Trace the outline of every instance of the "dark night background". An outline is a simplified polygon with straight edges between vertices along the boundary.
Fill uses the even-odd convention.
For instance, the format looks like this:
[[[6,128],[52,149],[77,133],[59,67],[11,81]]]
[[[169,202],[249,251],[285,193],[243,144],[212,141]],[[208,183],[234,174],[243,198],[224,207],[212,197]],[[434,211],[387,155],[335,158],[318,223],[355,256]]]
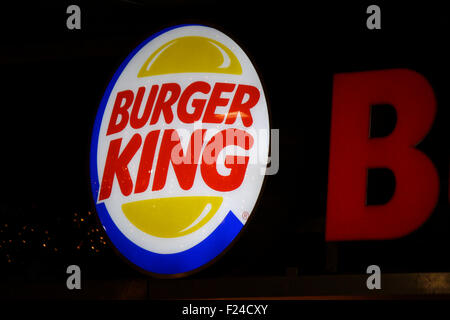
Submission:
[[[246,51],[259,73],[270,108],[272,128],[280,129],[280,169],[277,175],[267,177],[261,200],[249,225],[239,240],[223,257],[210,267],[190,277],[194,279],[240,276],[277,276],[286,274],[286,268],[297,268],[299,274],[364,274],[368,265],[378,264],[383,272],[450,272],[450,219],[448,205],[449,157],[448,128],[450,97],[448,76],[450,51],[447,45],[450,26],[447,7],[426,2],[419,3],[365,2],[303,3],[223,1],[137,1],[49,1],[45,4],[23,3],[0,7],[1,135],[0,281],[65,281],[67,265],[79,264],[86,279],[113,279],[145,277],[116,255],[96,218],[94,202],[91,198],[89,175],[90,137],[96,112],[105,89],[119,65],[136,46],[154,33],[170,26],[186,23],[198,23],[217,28],[231,37]],[[398,240],[328,243],[324,240],[332,82],[333,73],[361,71],[390,68],[412,68],[429,79],[437,97],[438,111],[433,128],[419,146],[434,162],[440,176],[440,194],[438,206],[428,221],[414,233]],[[373,176],[370,195],[374,202],[387,197],[386,192],[391,189],[389,177]],[[382,30],[366,30],[366,10],[369,4],[379,4],[382,14]],[[68,30],[66,9],[72,3],[81,7],[81,30]],[[374,130],[389,131],[393,114],[381,112],[374,122]]]

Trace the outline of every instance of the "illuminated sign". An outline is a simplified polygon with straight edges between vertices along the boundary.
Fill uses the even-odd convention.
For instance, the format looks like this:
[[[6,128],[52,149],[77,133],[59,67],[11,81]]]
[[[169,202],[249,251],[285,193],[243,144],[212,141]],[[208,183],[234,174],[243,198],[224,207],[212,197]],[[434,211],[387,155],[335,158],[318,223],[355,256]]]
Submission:
[[[96,118],[91,145],[91,175],[93,195],[99,217],[111,241],[121,254],[138,267],[148,272],[161,275],[176,275],[190,273],[211,262],[227,248],[240,232],[256,204],[263,183],[269,148],[269,123],[267,106],[261,82],[249,58],[233,40],[218,30],[198,25],[186,25],[167,29],[148,39],[132,52],[116,72],[105,93]]]

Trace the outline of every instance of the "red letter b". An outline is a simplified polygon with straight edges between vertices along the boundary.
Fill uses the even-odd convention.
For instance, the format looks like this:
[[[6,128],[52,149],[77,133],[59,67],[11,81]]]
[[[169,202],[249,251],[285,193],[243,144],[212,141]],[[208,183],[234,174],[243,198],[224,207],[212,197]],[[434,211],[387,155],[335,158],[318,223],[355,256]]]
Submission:
[[[337,74],[334,78],[332,113],[326,230],[326,241],[377,239],[389,239],[404,236],[415,230],[425,222],[434,209],[438,198],[439,182],[437,173],[430,159],[415,147],[425,136],[431,128],[436,112],[436,105],[433,90],[425,78],[416,72],[405,69],[388,70]],[[387,168],[394,174],[396,183],[394,194],[388,203],[381,205],[366,205],[367,171],[373,168]],[[369,138],[371,106],[378,104],[391,104],[397,112],[397,123],[393,132],[386,137],[376,138]]]

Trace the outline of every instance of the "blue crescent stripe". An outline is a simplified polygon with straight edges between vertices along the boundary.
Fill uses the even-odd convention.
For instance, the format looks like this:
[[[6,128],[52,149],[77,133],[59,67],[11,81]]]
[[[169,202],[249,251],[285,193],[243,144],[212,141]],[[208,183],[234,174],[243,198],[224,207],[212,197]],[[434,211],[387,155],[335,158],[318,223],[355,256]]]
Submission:
[[[160,254],[148,251],[138,246],[127,238],[118,228],[112,220],[103,202],[96,207],[103,225],[112,242],[115,246],[126,258],[137,266],[151,272],[161,274],[175,274],[189,272],[198,268],[209,262],[218,256],[232,241],[239,233],[243,225],[235,215],[230,211],[219,225],[208,237],[198,244],[188,250],[177,253],[169,254]]]
[[[138,246],[126,237],[118,228],[112,220],[104,204],[104,202],[96,205],[97,211],[102,224],[112,242],[120,252],[123,255],[131,262],[141,268],[154,273],[165,274],[175,274],[188,272],[196,269],[209,262],[219,255],[232,241],[244,226],[230,210],[219,226],[205,239],[195,246],[183,252],[171,254],[160,254],[151,252]],[[132,58],[149,42],[160,35],[168,31],[189,25],[180,25],[174,27],[168,28],[161,31],[148,38],[131,52],[118,69],[111,80],[101,101],[99,109],[95,119],[94,127],[92,135],[90,155],[90,171],[92,191],[95,203],[98,198],[99,186],[97,162],[97,153],[99,133],[104,112],[110,95],[115,85],[117,80]]]

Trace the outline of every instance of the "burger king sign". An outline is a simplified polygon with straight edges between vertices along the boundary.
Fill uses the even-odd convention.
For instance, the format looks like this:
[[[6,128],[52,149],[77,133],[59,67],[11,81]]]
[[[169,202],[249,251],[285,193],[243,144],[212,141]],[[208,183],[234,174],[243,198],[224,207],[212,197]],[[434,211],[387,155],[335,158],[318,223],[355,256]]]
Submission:
[[[267,106],[261,82],[250,60],[239,46],[226,35],[212,28],[198,25],[184,25],[167,29],[147,39],[128,56],[112,79],[104,95],[96,118],[92,137],[90,166],[93,196],[101,223],[115,248],[134,265],[153,274],[169,276],[190,273],[211,262],[227,248],[241,231],[256,203],[263,183],[269,148],[269,122]]]

